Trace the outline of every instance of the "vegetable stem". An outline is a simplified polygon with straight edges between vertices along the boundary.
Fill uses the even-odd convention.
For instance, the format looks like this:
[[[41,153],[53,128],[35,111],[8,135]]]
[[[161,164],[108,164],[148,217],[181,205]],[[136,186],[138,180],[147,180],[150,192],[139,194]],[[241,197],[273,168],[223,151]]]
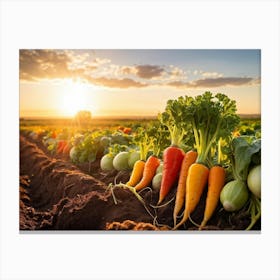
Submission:
[[[252,194],[248,211],[250,213],[251,217],[251,222],[246,229],[247,230],[251,230],[255,224],[259,219],[261,216],[261,206],[260,201],[256,196]]]

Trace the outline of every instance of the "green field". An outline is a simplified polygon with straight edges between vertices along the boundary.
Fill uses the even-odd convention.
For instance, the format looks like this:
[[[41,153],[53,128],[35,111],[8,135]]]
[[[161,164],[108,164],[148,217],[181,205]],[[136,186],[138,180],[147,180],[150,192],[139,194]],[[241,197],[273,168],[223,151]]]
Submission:
[[[135,127],[146,124],[152,122],[157,122],[157,117],[151,117],[147,116],[147,117],[136,118],[136,117],[117,118],[99,117],[93,118],[84,125],[87,129],[97,130],[95,129],[113,129],[119,126],[131,127]],[[51,130],[55,129],[72,128],[76,128],[80,125],[72,118],[20,118],[20,130],[37,130],[38,128]],[[258,115],[241,115],[241,121],[238,130],[242,130],[244,133],[248,129],[254,129],[261,130],[261,117]]]

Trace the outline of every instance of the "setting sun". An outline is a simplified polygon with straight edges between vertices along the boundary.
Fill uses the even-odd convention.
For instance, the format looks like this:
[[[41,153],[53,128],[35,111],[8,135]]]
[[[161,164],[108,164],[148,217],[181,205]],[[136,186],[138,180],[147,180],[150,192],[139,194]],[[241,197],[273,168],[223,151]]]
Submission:
[[[72,94],[63,95],[63,99],[61,104],[62,106],[61,110],[63,115],[70,116],[74,116],[78,111],[86,109],[85,108],[85,100],[83,94],[71,93]]]
[[[61,106],[60,110],[62,115],[71,117],[75,116],[78,111],[84,110],[88,110],[92,112],[93,114],[96,109],[96,105],[92,106],[92,94],[91,95],[91,101],[88,94],[92,93],[92,90],[87,84],[80,81],[67,80],[65,83],[64,89],[61,95],[62,99],[61,100]]]

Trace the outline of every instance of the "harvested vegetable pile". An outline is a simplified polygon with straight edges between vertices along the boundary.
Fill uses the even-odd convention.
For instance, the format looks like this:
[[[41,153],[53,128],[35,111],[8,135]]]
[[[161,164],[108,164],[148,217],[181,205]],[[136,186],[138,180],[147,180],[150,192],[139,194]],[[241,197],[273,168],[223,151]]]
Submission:
[[[87,132],[86,136],[79,134],[71,136],[71,140],[56,140],[53,132],[48,136],[36,137],[32,134],[20,137],[20,230],[27,230],[158,230],[261,230],[261,186],[260,182],[261,162],[261,138],[253,135],[247,136],[238,136],[235,131],[240,120],[236,113],[236,103],[225,95],[207,92],[195,97],[181,97],[176,100],[169,100],[164,111],[158,117],[158,123],[136,128],[134,134],[129,130],[130,135],[120,134],[112,136],[99,133],[92,134]]]

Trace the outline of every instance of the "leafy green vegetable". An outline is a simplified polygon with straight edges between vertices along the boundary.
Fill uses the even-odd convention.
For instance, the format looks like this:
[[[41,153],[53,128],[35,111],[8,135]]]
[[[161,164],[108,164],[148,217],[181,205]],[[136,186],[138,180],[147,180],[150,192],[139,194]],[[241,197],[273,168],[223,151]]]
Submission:
[[[212,148],[215,146],[220,138],[225,138],[229,136],[240,121],[239,117],[236,113],[236,101],[232,100],[224,94],[218,93],[214,96],[211,92],[206,92],[202,95],[198,95],[195,98],[186,96],[178,99],[186,105],[182,107],[184,119],[188,122],[190,122],[195,140],[195,147],[198,153],[198,157],[197,162],[206,163]]]
[[[108,152],[111,156],[115,157],[118,153],[125,151],[129,151],[129,147],[125,145],[118,144],[114,144],[109,147],[109,152]]]
[[[240,136],[232,139],[232,152],[230,157],[232,166],[233,177],[238,180],[247,181],[247,179],[249,168],[253,155],[259,153],[261,149],[261,139],[257,139]]]
[[[129,135],[119,132],[115,132],[117,133],[114,133],[110,136],[111,140],[110,144],[118,144],[125,145],[129,146],[132,142],[132,137],[133,136]]]

